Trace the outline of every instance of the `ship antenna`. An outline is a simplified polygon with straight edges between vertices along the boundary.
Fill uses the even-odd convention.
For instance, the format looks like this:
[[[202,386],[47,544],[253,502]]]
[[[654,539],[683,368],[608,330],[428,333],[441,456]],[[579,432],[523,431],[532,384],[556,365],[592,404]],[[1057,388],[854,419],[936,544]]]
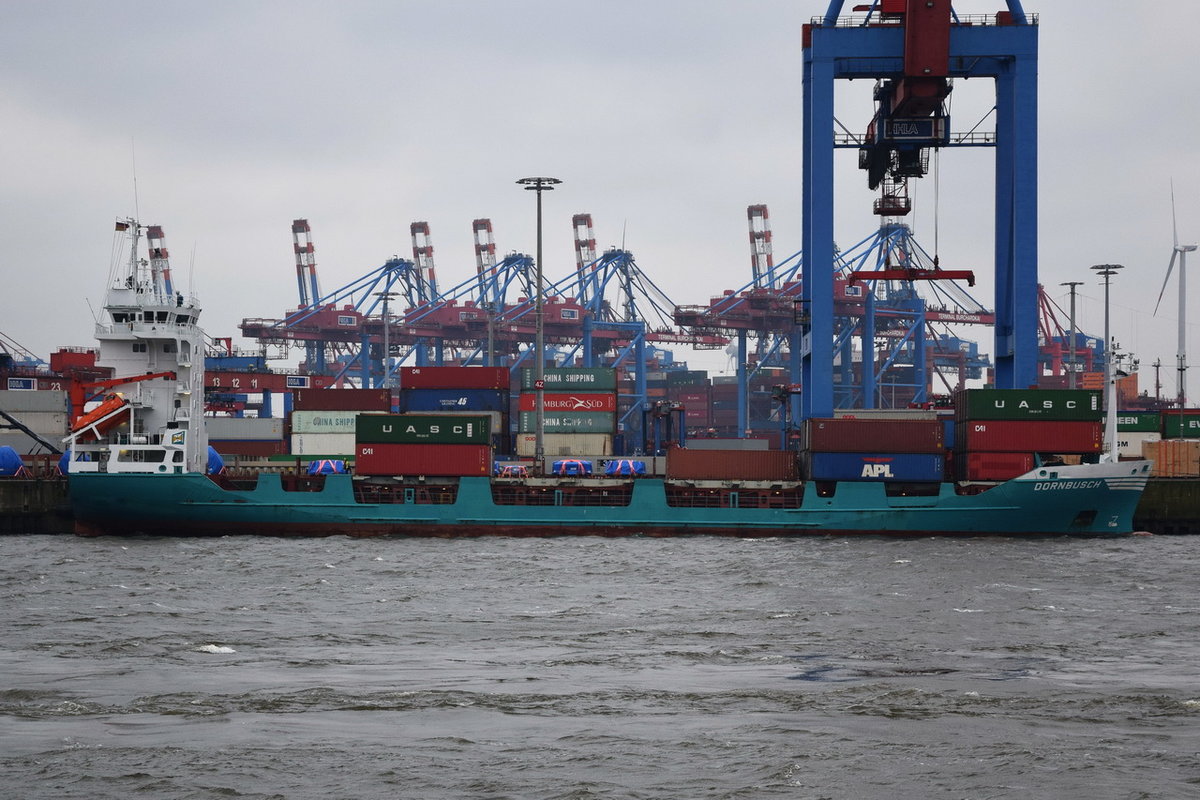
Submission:
[[[140,210],[138,196],[136,162],[136,149],[134,137],[131,137],[131,163],[133,190],[135,209],[135,220],[140,221]]]

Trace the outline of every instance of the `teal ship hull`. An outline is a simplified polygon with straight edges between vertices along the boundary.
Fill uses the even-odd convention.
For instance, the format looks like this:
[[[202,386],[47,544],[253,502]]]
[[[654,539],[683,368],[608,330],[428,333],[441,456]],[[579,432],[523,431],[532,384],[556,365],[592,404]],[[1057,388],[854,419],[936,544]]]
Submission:
[[[323,476],[322,480],[288,486],[281,475],[262,473],[250,488],[228,488],[202,474],[72,474],[69,482],[77,532],[83,535],[225,535],[229,534],[394,536],[573,535],[728,535],[745,537],[826,534],[1103,535],[1133,532],[1133,515],[1150,473],[1150,462],[1134,461],[1040,468],[1012,480],[987,487],[934,484],[912,493],[891,492],[877,482],[805,483],[774,487],[781,500],[773,504],[771,489],[755,491],[755,507],[743,507],[751,493],[734,484],[710,487],[677,484],[653,477],[627,481],[548,481],[538,484],[537,504],[528,503],[530,495],[505,493],[515,485],[495,478],[465,477],[432,496],[421,482],[392,487],[384,502],[364,491],[362,481],[343,474]],[[707,494],[719,498],[706,508],[696,502]]]

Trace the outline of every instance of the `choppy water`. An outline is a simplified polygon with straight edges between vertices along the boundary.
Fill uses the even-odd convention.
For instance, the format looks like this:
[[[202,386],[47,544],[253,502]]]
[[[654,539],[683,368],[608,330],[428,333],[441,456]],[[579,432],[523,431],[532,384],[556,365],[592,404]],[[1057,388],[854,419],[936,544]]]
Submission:
[[[1,537],[0,796],[13,798],[1200,798],[1200,599],[1196,594],[1200,539],[1174,536],[1107,539],[598,539],[79,539],[67,536]]]

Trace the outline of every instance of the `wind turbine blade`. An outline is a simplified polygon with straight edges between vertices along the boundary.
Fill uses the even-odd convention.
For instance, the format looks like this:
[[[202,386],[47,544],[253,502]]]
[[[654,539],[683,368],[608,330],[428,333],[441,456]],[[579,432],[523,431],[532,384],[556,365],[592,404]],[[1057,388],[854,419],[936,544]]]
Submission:
[[[1172,269],[1179,251],[1177,250],[1173,250],[1164,282],[1155,307],[1154,316],[1156,314],[1160,304],[1171,275]]]
[[[1178,248],[1178,243],[1176,219],[1175,201],[1173,189],[1173,178],[1170,184],[1170,188],[1172,211],[1173,241],[1173,247]]]

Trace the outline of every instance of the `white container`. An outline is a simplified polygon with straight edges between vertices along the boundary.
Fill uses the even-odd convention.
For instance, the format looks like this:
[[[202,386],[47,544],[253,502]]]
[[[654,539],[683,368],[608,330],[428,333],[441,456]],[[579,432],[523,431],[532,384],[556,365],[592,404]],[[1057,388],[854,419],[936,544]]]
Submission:
[[[582,455],[599,456],[611,456],[613,452],[612,447],[612,436],[608,434],[573,434],[553,433],[543,435],[543,449],[545,457],[569,456],[573,457]],[[519,433],[517,437],[517,455],[523,457],[534,457],[536,453],[536,433]]]
[[[45,390],[34,390],[30,391],[16,390],[0,391],[0,409],[16,416],[21,412],[65,412],[67,407],[67,396],[65,391]]]
[[[245,418],[223,417],[206,417],[205,422],[209,439],[225,441],[278,441],[283,439],[283,420],[278,418]]]
[[[1138,432],[1122,431],[1117,433],[1117,448],[1119,457],[1130,458],[1143,458],[1143,445],[1148,442],[1161,442],[1161,434],[1157,432]]]
[[[294,411],[291,416],[292,434],[354,434],[358,411]]]
[[[291,454],[297,456],[345,456],[353,459],[355,452],[355,436],[353,431],[347,433],[303,433],[293,434],[291,438]]]
[[[67,434],[68,418],[64,409],[57,411],[37,411],[7,412],[15,419],[39,435],[54,440],[60,439]],[[10,428],[5,430],[18,431]]]

